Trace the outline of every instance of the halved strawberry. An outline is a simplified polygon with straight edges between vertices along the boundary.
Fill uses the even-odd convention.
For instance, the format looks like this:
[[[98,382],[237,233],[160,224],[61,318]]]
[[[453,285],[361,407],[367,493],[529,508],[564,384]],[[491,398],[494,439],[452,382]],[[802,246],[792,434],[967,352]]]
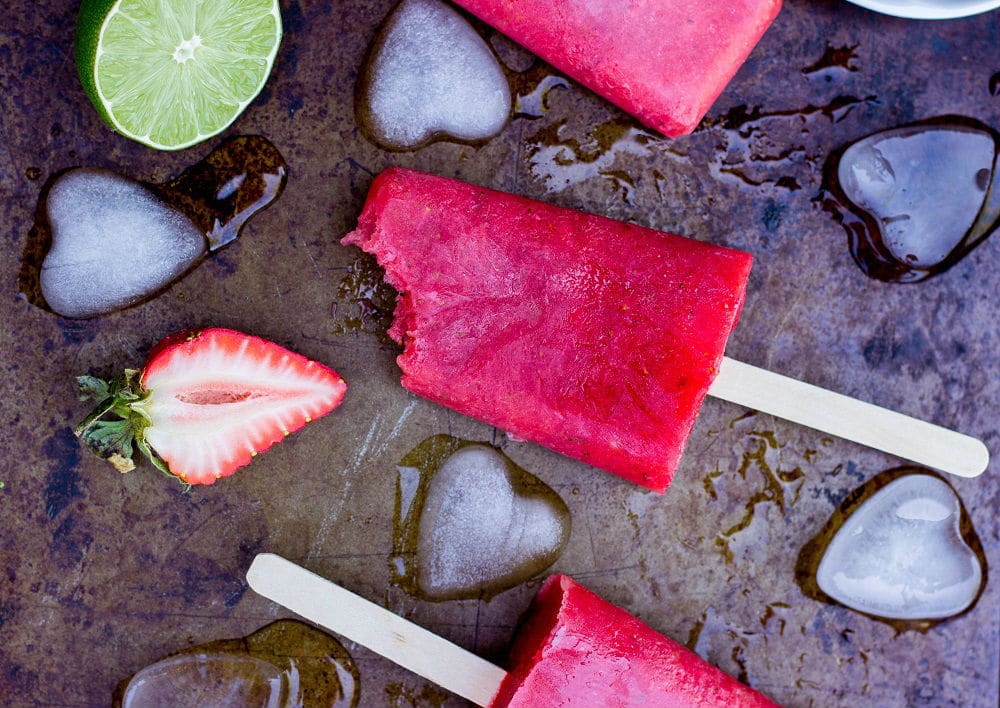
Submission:
[[[329,413],[342,402],[347,385],[334,370],[266,340],[228,329],[215,328],[183,332],[164,339],[153,349],[142,371],[128,370],[110,383],[88,376],[78,378],[84,396],[101,400],[98,406],[78,427],[75,434],[124,473],[134,468],[132,443],[161,469],[189,484],[210,484],[248,464],[254,456],[315,419]],[[118,418],[105,421],[105,414]]]

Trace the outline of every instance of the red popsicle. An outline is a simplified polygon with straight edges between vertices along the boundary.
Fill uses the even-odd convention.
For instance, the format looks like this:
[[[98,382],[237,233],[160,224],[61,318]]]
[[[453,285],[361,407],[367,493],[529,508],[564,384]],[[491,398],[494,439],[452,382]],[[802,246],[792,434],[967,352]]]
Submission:
[[[608,602],[564,575],[554,575],[545,580],[522,624],[510,653],[512,665],[491,706],[495,708],[525,708],[543,706],[725,706],[729,708],[776,705],[761,694],[742,684],[686,648],[652,629],[625,611]]]
[[[514,434],[661,492],[668,486],[703,399],[719,367],[725,344],[741,310],[751,258],[748,254],[407,169],[392,168],[375,178],[356,230],[342,240],[376,255],[389,283],[401,292],[390,334],[406,348],[397,360],[403,372],[402,384],[411,391]]]
[[[512,668],[509,673],[452,643],[280,557],[260,553],[249,568],[246,579],[253,590],[317,624],[335,632],[476,703],[491,708],[623,708],[627,706],[727,708],[772,707],[774,703],[624,611],[560,574],[546,580],[520,626],[511,651]]]
[[[781,0],[455,0],[460,5],[573,78],[668,137],[686,134],[693,130],[751,52],[780,9]]]

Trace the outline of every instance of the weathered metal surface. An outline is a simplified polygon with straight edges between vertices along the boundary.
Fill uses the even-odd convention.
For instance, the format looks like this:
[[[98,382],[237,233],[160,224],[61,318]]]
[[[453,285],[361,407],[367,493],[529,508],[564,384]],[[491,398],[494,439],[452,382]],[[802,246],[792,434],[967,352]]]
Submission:
[[[529,583],[484,602],[424,603],[389,585],[396,462],[425,437],[439,433],[499,443],[510,457],[560,492],[572,512],[574,530],[556,566],[786,705],[997,705],[1000,592],[993,576],[973,610],[924,632],[905,631],[805,595],[794,578],[799,554],[849,492],[899,460],[716,401],[707,401],[673,486],[660,497],[415,398],[399,387],[392,345],[346,320],[385,321],[358,303],[358,252],[336,242],[353,225],[372,175],[388,165],[406,165],[751,251],[756,258],[746,310],[727,350],[731,356],[980,436],[998,450],[1000,239],[988,240],[947,273],[919,285],[891,285],[868,279],[852,262],[842,229],[815,205],[825,156],[849,141],[886,127],[943,114],[964,115],[1000,128],[1000,97],[992,95],[1000,13],[932,24],[886,18],[836,0],[790,1],[695,135],[670,142],[644,134],[631,119],[573,83],[549,93],[547,115],[514,120],[498,137],[478,148],[440,142],[413,153],[387,153],[360,137],[352,103],[356,73],[391,0],[282,2],[286,33],[271,81],[228,134],[262,133],[278,147],[291,167],[281,200],[250,223],[241,238],[149,303],[92,321],[68,321],[35,307],[17,294],[17,273],[41,184],[69,165],[106,166],[138,179],[159,182],[205,156],[215,142],[172,154],[155,152],[111,133],[92,109],[77,80],[71,47],[76,3],[11,0],[0,23],[0,196],[4,217],[0,404],[4,413],[0,445],[0,695],[4,704],[106,705],[118,681],[168,653],[209,640],[246,635],[285,613],[247,590],[242,574],[258,550],[282,554],[485,656],[499,660],[537,584]],[[148,466],[123,476],[81,450],[70,431],[87,407],[75,400],[74,375],[140,364],[152,343],[178,329],[205,325],[233,327],[272,339],[337,368],[351,385],[345,404],[218,485],[186,492]],[[358,647],[348,645],[360,668],[362,705],[458,705],[462,703]],[[953,480],[984,546],[990,569],[1000,568],[997,463],[981,479]],[[523,70],[524,55],[501,43],[506,60]]]

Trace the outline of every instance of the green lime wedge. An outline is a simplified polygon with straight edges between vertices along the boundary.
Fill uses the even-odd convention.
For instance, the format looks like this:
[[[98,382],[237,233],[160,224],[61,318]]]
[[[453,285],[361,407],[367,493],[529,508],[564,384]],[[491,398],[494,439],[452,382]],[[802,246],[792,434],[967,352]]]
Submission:
[[[231,124],[262,89],[268,77],[283,34],[278,0],[83,0],[75,35],[77,67],[85,89],[101,116],[119,133],[154,148],[171,151],[188,147],[220,133]]]

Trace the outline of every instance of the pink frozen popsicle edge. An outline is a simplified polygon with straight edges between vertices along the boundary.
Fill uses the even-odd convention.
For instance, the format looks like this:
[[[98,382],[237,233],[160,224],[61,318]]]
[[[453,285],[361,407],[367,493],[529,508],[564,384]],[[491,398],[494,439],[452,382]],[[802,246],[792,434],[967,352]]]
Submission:
[[[740,68],[780,10],[782,0],[455,0],[461,6],[585,86],[669,138],[691,133]]]
[[[541,706],[600,706],[611,708],[642,705],[655,706],[725,706],[729,708],[760,708],[777,706],[771,700],[700,658],[697,654],[659,633],[624,610],[607,601],[565,575],[553,575],[542,585],[521,625],[510,652],[510,668],[490,708],[529,708]]]

